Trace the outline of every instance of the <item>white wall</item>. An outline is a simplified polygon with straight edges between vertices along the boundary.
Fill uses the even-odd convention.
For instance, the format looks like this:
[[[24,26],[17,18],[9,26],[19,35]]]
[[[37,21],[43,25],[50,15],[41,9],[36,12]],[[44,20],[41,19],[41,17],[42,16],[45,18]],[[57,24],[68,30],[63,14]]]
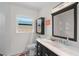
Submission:
[[[11,55],[14,54],[19,53],[24,51],[25,47],[26,46],[27,46],[30,41],[30,40],[32,33],[33,32],[27,33],[29,32],[25,33],[16,33],[16,16],[26,16],[32,18],[33,22],[37,17],[37,11],[26,8],[22,7],[24,6],[15,5],[11,5],[11,25],[10,23],[11,27],[10,25],[11,31],[10,30],[11,36],[11,50],[9,54]]]
[[[10,21],[9,23],[10,19],[10,9],[8,4],[6,3],[0,3],[0,53],[4,54],[9,53],[10,45],[10,38],[11,38],[9,30],[10,28]]]
[[[25,46],[29,44],[29,42],[32,42],[30,41],[32,34],[32,32],[28,33],[16,33],[16,16],[25,16],[29,17],[33,19],[33,22],[37,17],[37,11],[29,9],[25,7],[14,4],[8,3],[0,3],[0,53],[1,53],[5,55],[13,55],[17,53],[23,52],[25,48]]]
[[[52,15],[51,17],[52,12],[51,14],[53,8],[58,4],[60,3],[58,2],[52,2],[54,3],[50,4],[42,9],[39,14],[39,17],[45,17],[46,19],[44,20],[49,19],[50,19],[50,23],[52,24]],[[52,25],[50,25],[50,28],[46,29],[45,30],[46,35],[47,35],[51,36],[52,34]]]

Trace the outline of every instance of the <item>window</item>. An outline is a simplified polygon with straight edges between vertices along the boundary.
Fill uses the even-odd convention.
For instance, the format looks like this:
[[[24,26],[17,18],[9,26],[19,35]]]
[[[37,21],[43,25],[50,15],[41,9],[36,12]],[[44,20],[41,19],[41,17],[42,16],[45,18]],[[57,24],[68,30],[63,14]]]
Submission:
[[[16,33],[23,33],[28,32],[32,32],[32,19],[27,17],[21,16],[20,17],[16,17]]]

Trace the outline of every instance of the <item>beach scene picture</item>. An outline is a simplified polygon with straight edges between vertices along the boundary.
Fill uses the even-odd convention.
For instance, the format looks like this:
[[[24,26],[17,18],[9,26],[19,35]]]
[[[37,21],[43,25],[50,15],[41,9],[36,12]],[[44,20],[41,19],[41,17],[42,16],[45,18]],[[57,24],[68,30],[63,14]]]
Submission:
[[[23,33],[28,32],[32,32],[32,27],[33,29],[32,24],[32,19],[27,17],[21,16],[23,17],[17,17],[16,20],[16,33]]]

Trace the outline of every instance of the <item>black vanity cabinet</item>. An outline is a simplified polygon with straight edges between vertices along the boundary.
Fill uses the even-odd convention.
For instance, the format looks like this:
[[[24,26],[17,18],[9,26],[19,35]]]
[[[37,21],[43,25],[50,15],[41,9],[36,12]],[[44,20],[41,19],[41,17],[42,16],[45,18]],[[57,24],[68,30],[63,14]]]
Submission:
[[[42,45],[41,44],[37,42],[36,51],[36,56],[42,56],[43,52],[42,54]]]
[[[38,42],[37,43],[36,50],[37,48],[36,52],[36,56],[58,56],[58,55],[51,51],[47,48]]]

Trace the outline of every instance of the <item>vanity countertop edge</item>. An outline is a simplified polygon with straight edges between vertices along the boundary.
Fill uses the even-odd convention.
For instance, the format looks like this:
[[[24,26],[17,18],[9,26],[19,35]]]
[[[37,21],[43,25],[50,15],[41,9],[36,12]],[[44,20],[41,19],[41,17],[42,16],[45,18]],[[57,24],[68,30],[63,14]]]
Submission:
[[[38,39],[35,40],[40,43],[47,48],[53,52],[60,56],[79,56],[79,52],[78,54],[79,51],[75,50],[73,50],[74,48],[75,47],[71,48],[71,49],[65,46],[62,46],[56,43],[51,40],[45,39],[41,38],[43,39],[38,38]]]

